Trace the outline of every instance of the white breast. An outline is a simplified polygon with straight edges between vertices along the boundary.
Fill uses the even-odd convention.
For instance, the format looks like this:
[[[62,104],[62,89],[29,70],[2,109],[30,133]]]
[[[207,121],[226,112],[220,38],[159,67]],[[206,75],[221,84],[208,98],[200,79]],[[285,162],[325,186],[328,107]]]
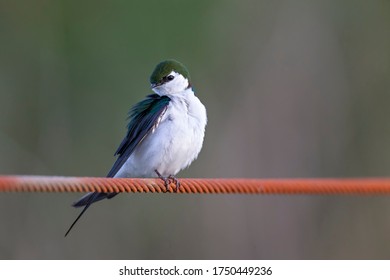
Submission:
[[[156,129],[151,133],[140,143],[126,162],[118,172],[115,177],[156,177],[156,168],[163,176],[176,175],[179,171],[188,166],[196,159],[202,147],[207,119],[205,107],[195,95],[191,89],[187,89],[183,92],[168,95],[171,99],[166,111]]]

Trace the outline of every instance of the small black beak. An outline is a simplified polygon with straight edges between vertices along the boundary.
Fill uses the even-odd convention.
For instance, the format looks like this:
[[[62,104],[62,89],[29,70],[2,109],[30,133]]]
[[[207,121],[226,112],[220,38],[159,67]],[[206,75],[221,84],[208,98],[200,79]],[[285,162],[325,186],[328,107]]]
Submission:
[[[163,84],[161,83],[152,83],[151,86],[152,89],[157,87]]]

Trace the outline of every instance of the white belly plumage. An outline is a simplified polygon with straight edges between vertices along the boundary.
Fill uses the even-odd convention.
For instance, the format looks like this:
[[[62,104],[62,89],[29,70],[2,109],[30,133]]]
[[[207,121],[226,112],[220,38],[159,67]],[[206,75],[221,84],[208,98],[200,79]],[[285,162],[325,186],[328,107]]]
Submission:
[[[114,177],[156,177],[155,169],[164,177],[175,175],[180,171],[190,165],[192,161],[196,159],[202,147],[206,123],[207,123],[206,109],[203,105],[190,89],[180,93],[170,95],[171,100],[159,124],[153,132],[149,133],[141,143],[136,148]]]

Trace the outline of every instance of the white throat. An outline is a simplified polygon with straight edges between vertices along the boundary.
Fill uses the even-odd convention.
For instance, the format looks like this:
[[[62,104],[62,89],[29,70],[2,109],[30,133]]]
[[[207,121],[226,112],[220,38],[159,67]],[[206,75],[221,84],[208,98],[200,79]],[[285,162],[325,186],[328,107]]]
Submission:
[[[152,88],[153,91],[159,95],[170,95],[178,93],[185,91],[188,88],[189,84],[189,80],[179,73],[172,71],[169,75],[175,76],[174,77],[174,79],[163,84],[159,86]]]

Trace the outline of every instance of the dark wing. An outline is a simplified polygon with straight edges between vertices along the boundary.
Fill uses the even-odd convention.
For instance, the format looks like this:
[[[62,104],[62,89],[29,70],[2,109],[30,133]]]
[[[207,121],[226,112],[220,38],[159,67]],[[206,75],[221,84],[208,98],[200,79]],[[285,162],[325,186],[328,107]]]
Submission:
[[[113,177],[119,170],[133,152],[137,145],[155,128],[156,128],[171,99],[166,96],[160,96],[156,94],[146,96],[148,97],[135,105],[129,112],[129,118],[128,131],[126,136],[123,140],[114,155],[120,155],[106,177]],[[81,212],[65,234],[66,237],[73,227],[89,207],[93,203],[106,198],[111,198],[118,194],[116,193],[105,193],[93,192],[85,195],[72,205],[75,207],[85,206]]]
[[[129,121],[127,134],[114,154],[119,156],[107,176],[108,177],[113,177],[127,160],[139,143],[157,126],[171,99],[166,96],[160,96],[157,94],[152,94],[147,96],[147,98],[135,105],[129,112]]]

